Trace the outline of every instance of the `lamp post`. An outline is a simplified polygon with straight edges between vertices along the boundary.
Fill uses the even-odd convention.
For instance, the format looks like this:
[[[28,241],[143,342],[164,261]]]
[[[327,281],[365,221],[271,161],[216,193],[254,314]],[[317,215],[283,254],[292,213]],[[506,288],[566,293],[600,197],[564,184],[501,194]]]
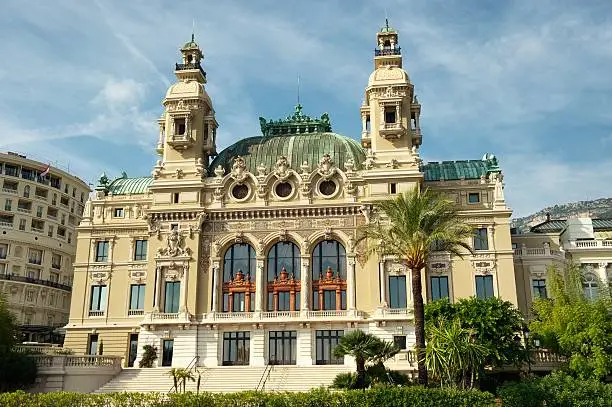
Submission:
[[[523,329],[523,330],[525,349],[527,356],[528,369],[528,373],[531,374],[531,358],[530,347],[529,338],[530,334],[529,330],[527,326],[526,325]]]

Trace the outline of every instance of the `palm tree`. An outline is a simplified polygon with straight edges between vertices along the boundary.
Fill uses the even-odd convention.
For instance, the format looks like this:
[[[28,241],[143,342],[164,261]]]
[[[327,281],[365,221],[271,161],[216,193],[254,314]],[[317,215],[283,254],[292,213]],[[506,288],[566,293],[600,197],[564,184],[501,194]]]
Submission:
[[[341,358],[347,355],[351,356],[355,359],[357,376],[354,388],[365,388],[367,384],[366,381],[366,364],[375,364],[382,363],[386,360],[394,356],[399,350],[395,344],[384,341],[374,335],[366,333],[360,330],[355,330],[342,337],[333,351],[335,358]]]
[[[422,295],[421,270],[426,266],[429,255],[434,251],[443,251],[462,257],[465,248],[471,254],[472,250],[468,242],[474,231],[460,217],[454,202],[437,193],[427,189],[421,191],[418,185],[413,190],[400,195],[394,199],[375,202],[375,207],[380,213],[382,219],[362,226],[360,239],[368,239],[367,255],[392,256],[404,261],[412,274],[412,287],[419,384],[427,385],[427,370],[425,362],[425,340],[424,307]]]

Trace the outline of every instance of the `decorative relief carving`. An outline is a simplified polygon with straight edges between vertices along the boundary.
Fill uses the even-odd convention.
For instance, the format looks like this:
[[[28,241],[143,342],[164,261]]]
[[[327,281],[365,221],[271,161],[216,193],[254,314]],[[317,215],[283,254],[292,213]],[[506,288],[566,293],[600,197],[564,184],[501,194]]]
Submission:
[[[485,274],[495,271],[496,267],[496,257],[492,254],[474,254],[471,259],[473,266],[477,272]]]
[[[90,274],[90,278],[93,284],[97,284],[101,285],[109,281],[111,276],[111,272],[109,271],[91,271]]]
[[[163,275],[165,280],[177,280],[182,279],[184,275],[188,268],[188,263],[180,263],[171,262],[168,266],[164,267],[164,273]]]
[[[160,247],[157,252],[157,257],[174,257],[179,256],[190,255],[191,251],[188,247],[184,247],[184,237],[180,234],[178,230],[174,229],[167,235],[166,241],[166,248]]]
[[[234,162],[232,166],[232,177],[239,183],[244,182],[246,178],[248,173],[245,160],[240,156],[234,157]]]
[[[330,179],[337,171],[337,170],[329,153],[325,153],[319,162],[317,171],[319,175],[325,179]]]
[[[138,284],[143,283],[146,279],[146,275],[147,275],[146,271],[140,270],[130,270],[129,273],[129,277],[132,282]]]
[[[290,175],[289,167],[289,163],[286,157],[282,156],[280,156],[275,165],[275,169],[274,173],[277,177],[279,180],[283,180],[287,179]]]

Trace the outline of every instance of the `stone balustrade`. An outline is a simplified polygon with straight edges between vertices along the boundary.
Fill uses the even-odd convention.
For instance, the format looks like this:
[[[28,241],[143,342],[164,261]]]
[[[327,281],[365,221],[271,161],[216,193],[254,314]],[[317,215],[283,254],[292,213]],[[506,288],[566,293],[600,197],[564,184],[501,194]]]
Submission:
[[[579,249],[612,249],[612,240],[583,240],[579,241],[571,241],[564,243],[564,247],[566,250]]]

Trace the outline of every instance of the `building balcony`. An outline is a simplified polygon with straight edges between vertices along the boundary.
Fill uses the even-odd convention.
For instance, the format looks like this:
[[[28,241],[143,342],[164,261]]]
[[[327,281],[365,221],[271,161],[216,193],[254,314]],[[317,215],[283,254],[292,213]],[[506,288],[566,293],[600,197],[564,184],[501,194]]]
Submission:
[[[382,123],[379,128],[379,133],[383,138],[388,139],[398,139],[405,135],[407,131],[401,122],[397,122],[393,123]]]
[[[375,56],[384,56],[401,55],[401,47],[394,47],[396,48],[375,49],[374,52],[375,52]]]
[[[191,147],[194,142],[193,138],[188,134],[175,135],[177,134],[171,136],[167,139],[167,143],[172,147],[176,149],[187,149]]]
[[[13,194],[17,194],[19,190],[10,188],[3,187],[2,190],[4,192]]]
[[[175,66],[175,70],[177,71],[192,70],[196,69],[199,70],[205,80],[206,78],[206,73],[202,68],[200,63],[194,63],[182,64],[176,63]]]
[[[518,258],[553,258],[564,259],[566,254],[558,250],[551,249],[547,247],[537,248],[527,248],[525,247],[523,248],[514,249],[514,256]]]
[[[144,315],[144,310],[128,310],[128,316],[140,316]]]
[[[274,311],[252,312],[217,312],[206,314],[202,320],[203,324],[211,322],[219,323],[264,322],[297,322],[320,321],[352,321],[364,319],[364,314],[362,311],[350,310],[329,310],[309,311],[303,310],[301,311]]]
[[[11,222],[4,221],[0,221],[0,227],[13,227],[13,223]]]
[[[88,316],[91,317],[104,317],[105,313],[104,311],[100,310],[91,310],[88,312]]]
[[[19,212],[29,214],[31,213],[31,209],[29,208],[18,207],[17,210]]]
[[[376,310],[372,316],[374,320],[409,320],[413,320],[413,312],[412,308],[395,308],[381,307]]]
[[[573,251],[578,250],[612,250],[612,240],[581,240],[577,241],[570,241],[563,244],[564,249]]]
[[[71,292],[71,286],[66,285],[52,281],[27,277],[16,275],[0,274],[0,280],[4,280],[13,281],[32,284],[41,285],[45,286],[59,289],[64,291]]]

